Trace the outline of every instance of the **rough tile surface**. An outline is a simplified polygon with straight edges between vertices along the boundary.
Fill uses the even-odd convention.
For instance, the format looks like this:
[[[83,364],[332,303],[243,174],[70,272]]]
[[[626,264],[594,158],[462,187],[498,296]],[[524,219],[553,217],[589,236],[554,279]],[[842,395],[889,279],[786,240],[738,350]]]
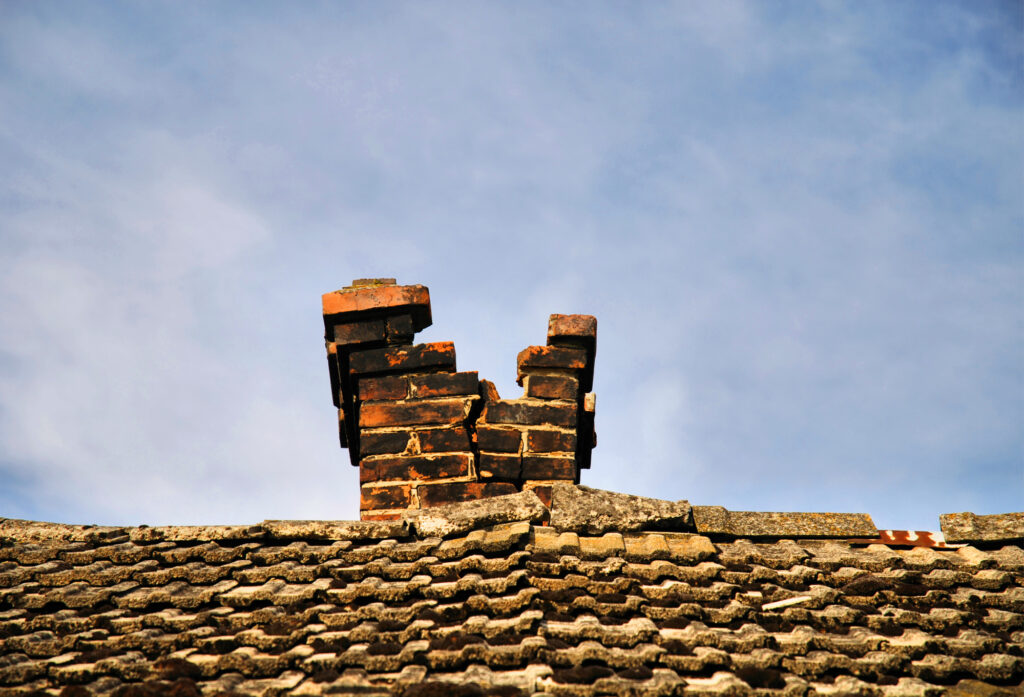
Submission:
[[[878,533],[868,514],[835,513],[758,512],[731,511],[719,506],[694,506],[693,517],[698,532],[709,534],[721,534],[735,536],[766,537],[873,537]]]
[[[685,501],[674,502],[594,489],[565,482],[558,482],[552,486],[552,505],[551,526],[557,529],[600,534],[609,531],[626,532],[654,526],[672,526],[678,529],[692,529],[690,504]]]
[[[973,541],[1024,541],[1024,512],[989,515],[978,515],[969,512],[940,515],[940,525],[946,540],[950,542]]]
[[[547,518],[548,509],[532,490],[509,495],[480,499],[464,503],[411,511],[403,515],[403,518],[413,525],[420,536],[434,536],[445,537],[455,534],[467,532],[481,526],[520,521],[539,522]]]
[[[871,696],[1020,695],[1024,668],[1024,552],[1018,544],[975,540],[956,548],[897,547],[810,536],[795,539],[696,534],[658,520],[633,527],[628,518],[600,534],[530,523],[538,511],[532,500],[517,494],[500,513],[473,506],[451,509],[452,529],[413,519],[372,523],[272,521],[250,526],[131,528],[57,525],[0,519],[0,695],[332,695],[632,695]]]

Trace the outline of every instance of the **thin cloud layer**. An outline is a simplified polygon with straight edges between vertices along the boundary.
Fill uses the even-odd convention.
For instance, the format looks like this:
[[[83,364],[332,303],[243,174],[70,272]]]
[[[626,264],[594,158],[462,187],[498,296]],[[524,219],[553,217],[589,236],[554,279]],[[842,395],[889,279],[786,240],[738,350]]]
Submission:
[[[585,484],[747,510],[866,510],[883,527],[935,529],[939,512],[1018,510],[1024,488],[1024,322],[1021,10],[982,11],[972,5],[850,4],[827,8],[728,3],[569,7],[517,4],[303,6],[45,5],[6,7],[0,31],[0,275],[0,515],[75,522],[244,522],[266,518],[356,518],[358,478],[337,446],[322,348],[318,296],[357,277],[381,275],[431,286],[435,322],[421,340],[455,340],[461,369],[476,369],[512,396],[516,351],[543,338],[548,312],[588,312],[600,318],[596,378],[599,444]]]

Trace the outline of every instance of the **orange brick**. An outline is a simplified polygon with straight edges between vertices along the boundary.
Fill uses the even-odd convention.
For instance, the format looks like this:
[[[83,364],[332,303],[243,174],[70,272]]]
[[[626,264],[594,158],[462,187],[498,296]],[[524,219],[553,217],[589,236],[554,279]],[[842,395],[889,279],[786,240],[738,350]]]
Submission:
[[[346,288],[322,295],[322,307],[324,315],[334,315],[414,306],[425,307],[428,318],[430,302],[428,289],[423,285],[395,286],[363,286]]]
[[[453,342],[437,342],[410,346],[397,346],[352,352],[349,357],[349,370],[351,374],[375,374],[420,370],[433,370],[454,371],[456,365],[455,350]]]
[[[595,317],[590,315],[574,315],[552,314],[549,318],[547,337],[550,344],[563,338],[585,339],[592,341],[596,339],[597,327],[597,321]]]
[[[432,507],[452,503],[516,493],[517,489],[515,485],[507,482],[451,482],[449,483],[423,484],[418,487],[418,491],[421,507]]]
[[[359,414],[359,425],[363,428],[372,428],[402,426],[454,424],[464,420],[470,398],[463,399],[453,398],[451,399],[401,403],[368,403],[360,405]]]
[[[517,363],[520,369],[529,368],[553,368],[583,370],[587,364],[587,352],[581,348],[553,346],[530,346],[520,352],[517,358]]]
[[[405,399],[408,393],[408,378],[404,376],[381,376],[383,377],[361,378],[358,382],[359,400],[396,400]]]
[[[361,493],[360,510],[366,510],[396,508],[407,508],[410,502],[410,486],[373,487],[361,487]]]
[[[425,480],[460,477],[469,475],[472,456],[468,454],[429,455],[425,456],[400,456],[383,458],[370,461],[364,460],[360,466],[360,482],[365,483],[389,480]]]

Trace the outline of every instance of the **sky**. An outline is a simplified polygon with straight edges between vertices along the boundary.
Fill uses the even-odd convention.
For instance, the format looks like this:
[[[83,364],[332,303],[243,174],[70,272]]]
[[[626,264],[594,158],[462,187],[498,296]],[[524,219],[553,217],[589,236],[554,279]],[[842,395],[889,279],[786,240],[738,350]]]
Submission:
[[[0,2],[0,516],[79,524],[238,524],[270,519],[357,519],[358,473],[338,445],[323,342],[320,296],[362,277],[387,277],[430,287],[434,322],[417,341],[455,341],[459,370],[475,370],[515,398],[515,355],[526,346],[544,343],[549,313],[593,313],[599,326],[595,374],[597,447],[583,485],[737,510],[866,512],[880,528],[937,530],[939,513],[1024,511],[1024,3],[786,2],[87,3]]]

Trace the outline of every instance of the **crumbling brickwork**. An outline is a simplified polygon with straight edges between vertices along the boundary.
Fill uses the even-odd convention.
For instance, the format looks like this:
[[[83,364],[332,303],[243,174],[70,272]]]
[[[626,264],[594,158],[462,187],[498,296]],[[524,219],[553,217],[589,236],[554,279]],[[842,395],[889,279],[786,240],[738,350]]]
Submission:
[[[454,346],[450,341],[413,345],[414,334],[431,324],[429,292],[425,286],[398,286],[393,279],[364,279],[322,297],[332,394],[338,410],[341,446],[348,448],[352,464],[360,468],[362,519],[393,519],[408,509],[424,508],[532,489],[547,501],[554,481],[579,482],[580,469],[590,467],[590,451],[595,446],[594,421],[593,369],[596,346],[596,319],[586,315],[550,315],[546,345],[527,347],[517,357],[517,382],[525,388],[519,399],[501,399],[492,383],[479,379],[476,372],[457,372]]]

